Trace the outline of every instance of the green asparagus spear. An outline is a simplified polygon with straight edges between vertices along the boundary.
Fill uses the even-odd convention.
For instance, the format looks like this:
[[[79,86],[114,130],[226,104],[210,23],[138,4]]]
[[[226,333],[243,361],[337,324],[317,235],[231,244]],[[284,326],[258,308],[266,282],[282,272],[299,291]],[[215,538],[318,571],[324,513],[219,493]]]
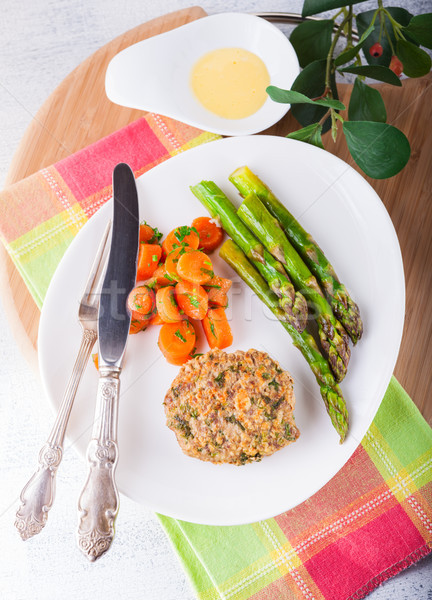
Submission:
[[[344,285],[338,279],[333,267],[311,235],[307,233],[295,218],[270,190],[248,167],[244,166],[234,171],[229,179],[237,188],[242,196],[246,197],[251,192],[255,193],[267,208],[279,221],[289,240],[306,263],[321,285],[332,308],[335,315],[345,328],[354,344],[362,337],[363,327],[358,306],[350,296]]]
[[[307,303],[302,294],[296,293],[293,285],[286,273],[284,268],[262,245],[247,228],[237,216],[235,207],[215,183],[208,181],[204,181],[190,188],[213,217],[218,217],[224,229],[239,245],[266,280],[272,290],[279,298],[279,304],[286,313],[289,321],[299,331],[303,331],[306,325],[307,317]]]
[[[294,327],[284,320],[284,314],[278,305],[277,298],[257,271],[248,260],[240,248],[231,240],[227,240],[222,246],[219,253],[221,257],[229,264],[275,315],[290,335],[295,346],[300,350],[307,361],[316,379],[328,413],[333,424],[340,437],[340,443],[344,441],[348,428],[348,413],[342,393],[334,378],[327,361],[320,352],[313,337],[306,331],[299,333]]]
[[[277,220],[266,208],[256,195],[252,193],[247,196],[238,210],[238,214],[247,227],[253,232],[270,253],[282,263],[286,269],[297,290],[301,292],[309,302],[309,309],[314,308],[321,344],[327,355],[334,374],[337,381],[341,381],[345,376],[350,356],[350,351],[348,337],[343,327],[335,317],[316,280],[295,249],[287,239]]]

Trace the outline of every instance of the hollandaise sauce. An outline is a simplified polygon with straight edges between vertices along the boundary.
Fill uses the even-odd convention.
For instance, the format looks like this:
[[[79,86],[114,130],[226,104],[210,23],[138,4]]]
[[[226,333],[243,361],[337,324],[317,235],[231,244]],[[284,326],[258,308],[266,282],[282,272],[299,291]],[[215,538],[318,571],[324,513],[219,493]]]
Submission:
[[[198,60],[192,69],[191,76],[191,87],[197,99],[205,108],[221,117],[228,119],[239,119],[247,117],[258,111],[267,99],[266,88],[270,83],[270,77],[264,62],[255,54],[242,48],[220,48],[207,53]]]

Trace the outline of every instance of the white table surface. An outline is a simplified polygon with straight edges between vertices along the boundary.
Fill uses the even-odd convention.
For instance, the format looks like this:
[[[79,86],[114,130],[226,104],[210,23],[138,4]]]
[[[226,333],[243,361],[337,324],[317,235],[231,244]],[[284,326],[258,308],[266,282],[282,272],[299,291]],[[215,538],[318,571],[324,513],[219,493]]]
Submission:
[[[155,515],[144,507],[122,496],[114,544],[108,554],[93,565],[75,547],[76,503],[86,473],[85,465],[72,448],[67,447],[57,478],[56,500],[46,528],[40,535],[24,543],[19,537],[13,525],[20,490],[32,472],[40,446],[47,436],[53,417],[37,376],[24,361],[2,309],[0,313],[0,466],[1,470],[0,499],[0,599],[5,600],[62,600],[88,599],[193,600],[195,595]],[[5,177],[13,154],[26,128],[44,100],[72,69],[101,46],[123,32],[154,17],[188,6],[183,0],[123,0],[21,0],[2,4],[0,24],[0,186],[4,185]],[[374,600],[432,600],[432,560],[430,556],[384,584],[368,597]],[[266,0],[257,1],[233,0],[203,0],[199,4],[210,14],[232,10],[248,12],[269,11],[301,11],[302,1]],[[420,2],[410,1],[390,3],[409,8],[413,12],[432,12],[431,0]]]

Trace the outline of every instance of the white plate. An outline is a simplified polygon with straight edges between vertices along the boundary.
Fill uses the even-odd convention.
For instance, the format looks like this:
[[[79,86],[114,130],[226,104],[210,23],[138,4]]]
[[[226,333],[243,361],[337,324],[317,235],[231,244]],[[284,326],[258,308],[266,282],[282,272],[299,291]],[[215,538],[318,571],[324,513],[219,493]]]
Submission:
[[[230,47],[240,47],[256,54],[262,59],[269,73],[271,84],[289,90],[299,72],[299,63],[293,47],[285,35],[275,26],[263,19],[252,15],[237,13],[224,13],[202,18],[170,31],[137,43],[120,52],[109,63],[106,74],[105,87],[108,98],[115,103],[133,108],[156,112],[206,130],[225,135],[247,135],[266,129],[282,118],[289,109],[289,105],[276,103],[267,98],[266,102],[254,115],[241,119],[225,119],[214,114],[203,107],[195,97],[189,83],[192,67],[202,55],[217,48]]]
[[[387,387],[397,358],[404,318],[404,275],[399,245],[392,223],[381,201],[366,181],[343,161],[316,147],[289,139],[269,136],[254,136],[222,139],[187,151],[156,167],[137,180],[141,217],[166,233],[176,226],[186,224],[206,212],[188,188],[203,179],[212,179],[236,202],[237,194],[227,178],[236,167],[246,164],[267,182],[323,248],[360,307],[365,329],[364,337],[353,350],[347,376],[341,385],[351,417],[350,433],[342,446],[327,415],[315,380],[305,360],[293,346],[287,333],[232,271],[216,254],[212,255],[216,272],[235,281],[229,311],[234,338],[231,350],[255,348],[266,351],[294,376],[296,401],[295,417],[301,433],[298,441],[260,462],[240,467],[207,463],[185,456],[178,446],[174,435],[166,426],[162,403],[165,393],[179,369],[166,363],[157,346],[158,326],[129,338],[122,375],[119,420],[119,459],[117,479],[120,491],[156,511],[185,520],[208,524],[241,524],[273,516],[302,502],[322,487],[347,461],[368,429]],[[77,321],[78,301],[105,225],[111,214],[110,201],[89,222],[71,244],[54,276],[43,307],[39,336],[40,369],[47,395],[57,410],[80,343],[80,327]],[[78,392],[68,431],[69,440],[82,455],[90,438],[98,376],[93,365],[89,365]]]

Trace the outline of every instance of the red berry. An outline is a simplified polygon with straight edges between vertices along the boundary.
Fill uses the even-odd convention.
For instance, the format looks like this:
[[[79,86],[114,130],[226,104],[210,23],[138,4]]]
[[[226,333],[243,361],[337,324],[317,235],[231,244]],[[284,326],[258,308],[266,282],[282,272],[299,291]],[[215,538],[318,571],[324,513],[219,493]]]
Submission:
[[[378,42],[377,42],[370,47],[369,52],[372,57],[376,58],[380,57],[383,53],[383,49],[382,45]]]
[[[400,77],[403,71],[403,65],[401,61],[399,60],[397,56],[393,55],[390,62],[389,68],[399,77]]]

